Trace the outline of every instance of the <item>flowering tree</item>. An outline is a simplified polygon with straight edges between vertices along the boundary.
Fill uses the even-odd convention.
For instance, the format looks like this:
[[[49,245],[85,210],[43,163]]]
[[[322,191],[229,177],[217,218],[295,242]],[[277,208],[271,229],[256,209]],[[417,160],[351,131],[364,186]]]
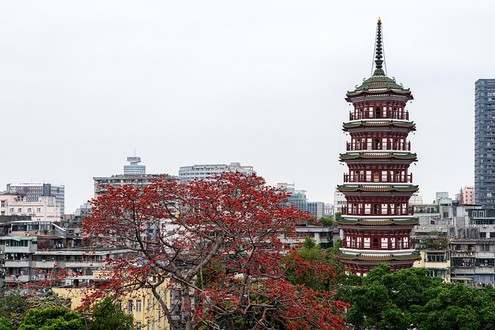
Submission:
[[[287,198],[285,193],[266,185],[261,177],[236,173],[225,173],[212,181],[198,180],[182,185],[170,180],[159,180],[144,188],[129,186],[116,188],[108,187],[108,193],[100,196],[93,201],[92,216],[86,219],[83,225],[94,246],[109,246],[129,249],[128,256],[105,260],[112,276],[101,289],[120,291],[128,289],[133,290],[142,287],[150,288],[165,313],[172,328],[191,329],[195,327],[230,328],[244,325],[250,328],[266,328],[269,323],[274,326],[282,324],[287,328],[342,328],[342,306],[332,300],[332,294],[316,292],[302,285],[294,285],[285,279],[282,261],[287,249],[283,244],[283,238],[292,235],[294,221],[309,219],[309,215],[284,204]],[[178,298],[169,305],[159,288],[166,284],[178,293]],[[172,316],[172,312],[180,308],[181,321],[177,323]]]

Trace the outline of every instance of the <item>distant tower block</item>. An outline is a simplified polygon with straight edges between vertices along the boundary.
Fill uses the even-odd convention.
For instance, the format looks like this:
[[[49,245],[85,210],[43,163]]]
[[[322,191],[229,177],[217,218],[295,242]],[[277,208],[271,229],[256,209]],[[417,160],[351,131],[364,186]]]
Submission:
[[[141,163],[141,158],[139,157],[134,156],[130,157],[127,157],[127,161],[131,164],[127,165],[124,165],[124,175],[131,175],[135,174],[137,175],[146,174],[146,166],[144,165],[139,165],[140,161]]]
[[[344,174],[344,184],[338,186],[337,190],[344,194],[347,203],[342,209],[342,217],[337,222],[339,226],[341,242],[339,256],[348,271],[358,275],[364,275],[380,263],[389,263],[393,270],[411,267],[414,261],[419,259],[410,236],[412,228],[418,223],[409,204],[412,194],[418,190],[418,186],[412,184],[412,176],[409,172],[409,165],[417,160],[416,154],[411,152],[411,145],[408,139],[408,134],[415,130],[415,123],[409,120],[409,114],[405,107],[407,102],[413,99],[411,91],[387,76],[383,68],[381,22],[379,18],[377,26],[374,73],[354,90],[347,92],[346,99],[354,108],[350,111],[349,120],[343,124],[343,129],[350,137],[346,147],[346,152],[340,155],[340,161],[347,165],[349,171]]]

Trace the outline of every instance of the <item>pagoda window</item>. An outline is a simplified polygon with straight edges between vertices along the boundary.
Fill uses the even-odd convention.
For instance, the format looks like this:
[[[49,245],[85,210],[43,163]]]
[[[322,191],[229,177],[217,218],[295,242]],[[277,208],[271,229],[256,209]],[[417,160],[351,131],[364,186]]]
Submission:
[[[394,180],[392,181],[396,182],[400,182],[400,171],[395,171]]]
[[[375,237],[373,239],[372,248],[374,249],[379,248],[379,238]]]
[[[405,248],[409,248],[409,241],[407,237],[404,237],[403,242],[404,243],[403,247]]]
[[[358,248],[362,248],[363,247],[362,244],[362,237],[358,236],[360,237],[357,237],[357,246]]]
[[[369,216],[371,209],[371,205],[369,204],[365,204],[364,210],[364,214],[368,214]]]
[[[351,247],[356,248],[356,237],[352,237],[351,240]]]
[[[348,236],[346,236],[346,247],[349,247],[350,245],[350,237]]]
[[[387,205],[388,204],[381,204],[381,214],[385,214],[384,215],[388,214]]]
[[[391,237],[390,239],[390,243],[392,244],[390,244],[392,249],[396,249],[397,248],[396,245],[395,237]]]
[[[376,138],[374,141],[374,149],[377,150],[381,149],[381,142],[379,138]]]
[[[384,107],[383,110],[383,117],[386,118],[387,118],[387,111],[388,107]]]
[[[365,248],[369,249],[370,247],[370,239],[369,237],[365,237],[364,240],[364,248]]]
[[[378,172],[374,172],[373,179],[374,182],[379,182],[380,180],[380,173]]]
[[[398,249],[402,249],[402,238],[398,238],[397,241],[397,247]]]
[[[399,145],[398,139],[393,139],[393,150],[397,150],[398,149],[398,145]]]
[[[379,204],[373,204],[373,213],[374,215],[378,215],[380,214],[379,209]]]
[[[366,171],[366,182],[371,182],[371,171]]]
[[[381,249],[387,249],[388,247],[388,239],[386,238],[382,238],[381,241]]]
[[[375,111],[375,118],[381,118],[381,110],[380,108],[376,108]]]
[[[380,181],[385,182],[389,181],[388,180],[387,175],[387,171],[382,171],[382,180]]]

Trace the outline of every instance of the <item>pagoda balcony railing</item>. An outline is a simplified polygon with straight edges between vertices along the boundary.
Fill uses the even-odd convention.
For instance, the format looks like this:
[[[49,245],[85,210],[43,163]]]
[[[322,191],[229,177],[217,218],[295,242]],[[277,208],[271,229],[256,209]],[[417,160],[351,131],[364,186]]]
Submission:
[[[379,208],[375,209],[370,207],[360,208],[354,208],[347,206],[342,206],[342,214],[352,216],[407,216],[414,215],[414,208],[410,207],[405,209],[396,209],[392,208],[383,210]]]
[[[379,250],[398,251],[403,249],[407,250],[413,248],[413,244],[411,240],[406,241],[408,242],[399,241],[393,242],[389,240],[386,245],[382,245],[381,242],[371,242],[365,243],[363,239],[360,243],[356,241],[351,241],[341,240],[340,247],[344,248],[364,250]]]
[[[344,174],[344,178],[343,179],[344,183],[355,183],[359,182],[366,183],[413,183],[413,173],[400,177],[387,176],[385,179],[381,176],[376,177],[361,175]]]
[[[409,115],[408,111],[406,111],[402,113],[390,113],[391,116],[387,115],[388,116],[382,117],[383,116],[376,117],[376,113],[374,112],[370,115],[369,111],[364,111],[364,112],[360,114],[360,113],[355,114],[352,112],[349,113],[349,120],[353,120],[374,119],[386,119],[405,120],[409,120]]]
[[[410,151],[411,149],[411,143],[409,140],[409,142],[405,144],[401,147],[393,144],[393,143],[374,145],[371,143],[366,143],[364,144],[347,142],[346,147],[346,151]]]

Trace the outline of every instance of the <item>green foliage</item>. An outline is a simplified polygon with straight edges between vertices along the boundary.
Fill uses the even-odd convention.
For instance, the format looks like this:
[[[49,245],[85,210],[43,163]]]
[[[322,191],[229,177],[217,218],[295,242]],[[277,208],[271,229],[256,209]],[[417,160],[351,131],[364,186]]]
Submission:
[[[319,220],[319,223],[326,227],[329,227],[333,225],[335,221],[334,220],[332,216],[328,215],[323,217],[322,216]]]
[[[317,245],[314,239],[310,237],[306,236],[303,243],[303,248],[307,250],[315,249],[317,246]]]
[[[484,290],[480,290],[460,284],[444,283],[441,279],[428,276],[426,270],[417,268],[411,268],[392,273],[389,265],[379,265],[364,278],[362,285],[351,288],[348,296],[351,304],[346,320],[357,329],[375,328],[380,329],[406,329],[410,328],[431,329],[495,329],[495,289],[489,287]]]
[[[0,317],[0,330],[9,330],[13,329],[13,326],[11,321],[10,320],[10,319],[4,317]]]
[[[10,320],[13,329],[19,327],[22,318],[28,309],[29,308],[29,304],[26,298],[17,293],[7,293],[4,297],[0,299],[0,317]]]
[[[113,301],[110,297],[106,297],[105,299],[100,302],[96,304],[92,312],[93,317],[84,328],[86,330],[104,330],[108,329],[115,330],[129,330],[134,329],[133,324],[133,319],[132,315],[124,313]]]
[[[328,249],[328,253],[332,255],[337,255],[339,253],[340,245],[340,240],[338,240],[334,242],[332,247]]]
[[[83,327],[84,321],[81,315],[65,307],[45,307],[47,308],[35,309],[30,309],[23,318],[19,330],[79,330]]]
[[[71,304],[71,299],[58,296],[50,290],[46,294],[45,296],[32,296],[27,299],[30,309],[37,309],[55,306],[65,307],[70,308]]]

